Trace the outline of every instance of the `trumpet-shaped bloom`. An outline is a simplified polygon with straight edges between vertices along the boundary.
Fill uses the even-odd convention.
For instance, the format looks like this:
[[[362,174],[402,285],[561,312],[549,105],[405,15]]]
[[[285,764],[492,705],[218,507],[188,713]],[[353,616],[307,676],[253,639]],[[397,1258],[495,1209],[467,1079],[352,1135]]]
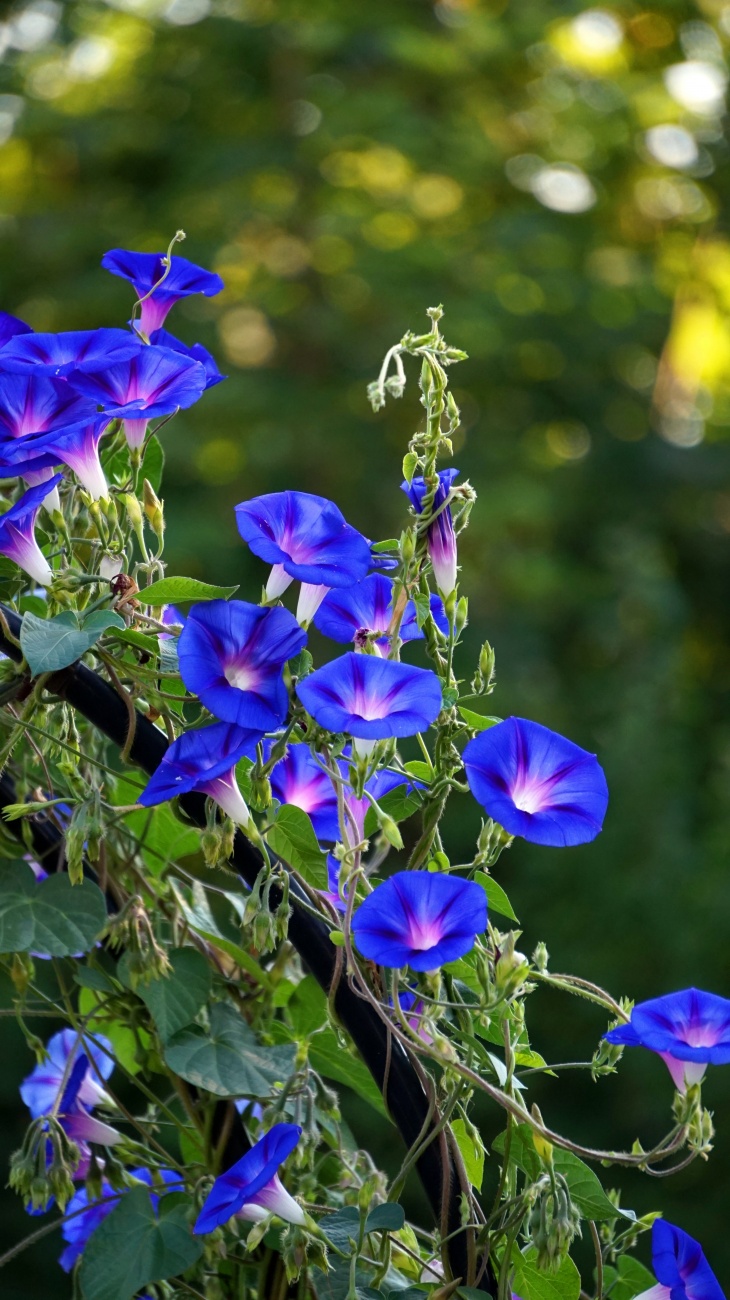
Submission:
[[[63,476],[59,474],[49,480],[28,489],[11,508],[0,517],[0,553],[14,561],[40,586],[49,586],[53,578],[53,573],[35,538],[35,525],[38,513],[45,499],[61,480]]]
[[[143,806],[153,806],[190,791],[198,791],[215,800],[234,821],[245,826],[250,821],[250,815],[236,780],[236,764],[244,757],[253,757],[262,735],[260,731],[244,730],[235,724],[220,722],[203,728],[184,732],[172,743],[138,800]]]
[[[257,1222],[272,1212],[288,1222],[302,1225],[305,1220],[304,1211],[283,1186],[276,1172],[298,1143],[302,1130],[300,1126],[281,1122],[275,1125],[237,1162],[216,1180],[203,1206],[193,1230],[195,1234],[207,1233],[224,1224],[234,1215],[245,1220]]]
[[[102,328],[94,330],[70,331],[58,333],[26,333],[15,337],[3,350],[0,359],[0,370],[31,371],[37,375],[66,376],[83,363],[102,365],[121,361],[139,352],[144,345],[131,331],[115,328]]]
[[[431,513],[439,512],[427,528],[427,544],[437,586],[443,597],[447,596],[455,589],[457,576],[457,546],[450,506],[444,504],[447,500],[454,480],[460,471],[456,467],[438,471],[438,484],[433,500]],[[423,477],[415,477],[410,484],[406,481],[401,485],[403,491],[407,494],[416,513],[421,514],[427,494],[427,485]]]
[[[192,607],[178,642],[180,672],[186,687],[196,694],[214,716],[249,730],[274,730],[287,716],[288,698],[282,675],[283,664],[302,649],[307,636],[289,612],[282,608],[267,609],[240,601],[213,600]]]
[[[94,1231],[115,1207],[126,1192],[115,1190],[104,1178],[102,1182],[101,1195],[98,1199],[90,1199],[86,1188],[81,1188],[68,1203],[62,1225],[63,1238],[67,1245],[59,1259],[62,1268],[68,1273],[83,1252]],[[167,1193],[185,1189],[178,1173],[168,1169],[155,1170],[155,1179],[163,1183],[165,1190],[157,1190],[155,1181],[151,1172],[143,1167],[128,1171],[131,1176],[152,1189],[150,1198],[156,1214],[160,1198]]]
[[[636,1300],[725,1300],[724,1294],[706,1259],[701,1245],[684,1231],[662,1219],[656,1219],[652,1226],[652,1265],[658,1284],[642,1293]]]
[[[370,546],[366,539],[347,523],[337,506],[326,498],[302,492],[287,491],[260,496],[235,507],[238,530],[255,555],[274,566],[266,588],[268,600],[277,599],[295,578],[304,583],[298,613],[301,623],[310,621],[328,588],[349,586],[365,577],[371,564]]]
[[[165,254],[145,253],[115,248],[104,255],[101,265],[110,272],[131,282],[140,298],[146,298],[141,307],[140,327],[147,336],[162,326],[169,311],[181,298],[200,293],[208,297],[217,295],[225,287],[221,277],[200,267],[181,256],[171,256],[169,271],[163,260]]]
[[[10,446],[0,447],[0,453],[4,453],[0,465],[7,469],[13,467],[15,472],[30,481],[42,482],[50,477],[49,468],[62,464],[73,470],[80,483],[94,500],[110,496],[99,453],[99,445],[110,424],[109,417],[93,415],[84,421],[63,429],[22,439]]]
[[[300,808],[309,815],[318,839],[324,842],[336,842],[340,837],[337,796],[335,785],[323,766],[312,753],[307,743],[290,744],[284,758],[273,767],[270,775],[272,794],[280,801]]]
[[[203,365],[206,373],[206,389],[213,387],[227,378],[219,370],[216,362],[212,355],[202,344],[198,343],[188,346],[164,329],[159,329],[154,331],[150,338],[150,343],[154,346],[164,347],[189,357]]]
[[[81,1044],[76,1032],[71,1029],[65,1029],[53,1035],[46,1046],[47,1056],[20,1085],[20,1096],[34,1119],[50,1113],[54,1109],[67,1072],[69,1057],[75,1063],[83,1056],[87,1064],[76,1095],[77,1102],[88,1108],[94,1108],[104,1097],[103,1082],[109,1078],[114,1068],[113,1044],[102,1034],[95,1034],[95,1041],[85,1040]]]
[[[380,574],[374,573],[349,587],[329,591],[314,617],[314,624],[322,634],[340,643],[354,642],[358,644],[369,634],[377,634],[377,646],[388,646],[388,632],[393,614],[394,582]],[[423,639],[424,633],[418,625],[414,603],[408,600],[398,635],[404,641]],[[441,631],[448,635],[448,624],[441,599],[436,595],[431,595],[430,602],[432,615]]]
[[[7,343],[14,337],[32,333],[32,328],[20,319],[4,311],[0,311],[0,348],[4,348]]]
[[[128,442],[131,447],[141,447],[149,419],[172,414],[182,408],[188,408],[199,399],[206,387],[206,370],[198,361],[165,348],[140,345],[136,353],[124,360],[101,367],[99,362],[85,363],[70,374],[67,382],[72,388],[98,404],[108,418],[123,418]]]
[[[2,381],[0,388],[0,444],[38,434],[61,430],[88,418],[93,420],[97,414],[95,404],[86,397],[81,396],[64,381],[48,375],[30,372],[20,373],[3,373],[1,367]]]
[[[512,717],[479,734],[465,747],[463,759],[471,792],[489,815],[512,835],[520,836],[534,843],[560,847],[580,844],[593,840],[601,830],[608,800],[608,791],[605,776],[595,756],[542,725],[522,719]]]
[[[335,732],[343,731],[354,737],[366,740],[412,735],[426,728],[434,722],[442,706],[441,684],[433,672],[373,656],[348,652],[305,678],[297,686],[297,693],[303,705],[322,727]]]
[[[383,966],[397,968],[409,965],[415,970],[430,971],[461,957],[472,949],[477,934],[485,930],[487,922],[486,896],[480,885],[457,877],[422,871],[405,871],[397,873],[380,884],[357,909],[353,917],[352,930],[359,950],[363,956]]]
[[[633,1008],[629,1023],[620,1025],[603,1035],[610,1043],[629,1046],[642,1046],[657,1053],[665,1061],[677,1089],[683,1093],[688,1086],[701,1080],[708,1064],[730,1064],[730,1000],[691,988],[641,1003]]]
[[[88,1079],[94,1068],[85,1052],[82,1051],[73,1063],[56,1111],[57,1116],[68,1136],[85,1147],[90,1142],[111,1147],[123,1139],[118,1131],[94,1117],[90,1112],[90,1108],[81,1101],[81,1092],[87,1085]]]

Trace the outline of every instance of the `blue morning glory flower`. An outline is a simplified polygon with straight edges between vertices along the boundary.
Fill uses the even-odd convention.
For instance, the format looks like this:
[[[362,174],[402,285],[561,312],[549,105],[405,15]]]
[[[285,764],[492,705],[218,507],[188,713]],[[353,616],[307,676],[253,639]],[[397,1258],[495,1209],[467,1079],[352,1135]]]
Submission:
[[[318,839],[324,842],[336,842],[340,837],[337,796],[336,789],[329,775],[305,743],[289,744],[286,755],[272,769],[270,775],[272,793],[280,802],[298,807],[309,815]]]
[[[85,1039],[81,1044],[77,1032],[69,1028],[54,1034],[46,1045],[47,1058],[38,1064],[20,1086],[20,1096],[30,1111],[32,1118],[36,1119],[53,1111],[66,1073],[69,1056],[76,1062],[84,1055],[86,1062],[86,1069],[78,1088],[77,1097],[79,1103],[89,1108],[96,1106],[105,1098],[103,1083],[109,1078],[114,1068],[114,1054],[111,1042],[102,1034],[95,1034],[95,1041]]]
[[[82,1254],[93,1232],[115,1207],[126,1192],[115,1190],[104,1178],[99,1199],[90,1200],[86,1188],[81,1188],[68,1203],[62,1224],[63,1237],[67,1245],[59,1259],[60,1266],[68,1273]],[[157,1213],[160,1197],[166,1193],[158,1189],[150,1171],[144,1168],[128,1170],[131,1176],[153,1189],[150,1196],[154,1212]],[[179,1174],[169,1169],[155,1170],[155,1179],[163,1183],[167,1191],[185,1190]]]
[[[374,573],[349,587],[330,590],[314,616],[314,624],[322,634],[340,643],[353,642],[361,647],[367,634],[379,634],[375,645],[385,649],[389,645],[388,632],[393,614],[394,582],[382,575]],[[409,600],[400,627],[399,635],[403,642],[422,638],[424,634],[417,622],[415,604]],[[430,601],[432,615],[441,631],[448,636],[448,623],[440,597],[432,594]]]
[[[371,564],[370,546],[366,539],[347,523],[338,507],[326,498],[302,492],[287,491],[260,496],[235,507],[238,530],[255,555],[274,566],[266,587],[267,599],[274,600],[281,596],[294,578],[303,584],[296,617],[303,623],[310,622],[328,588],[349,586],[365,577]]]
[[[2,381],[0,385],[0,444],[7,443],[33,435],[64,429],[87,418],[96,418],[96,408],[93,402],[74,391],[66,382],[47,375],[30,372],[18,373],[3,373],[1,369]]]
[[[702,1079],[708,1064],[730,1064],[730,999],[691,988],[637,1004],[633,1009],[629,1023],[620,1025],[603,1035],[611,1043],[629,1046],[642,1046],[657,1053],[665,1061],[677,1089],[681,1092]]]
[[[121,1133],[91,1115],[90,1108],[81,1101],[81,1094],[84,1089],[88,1090],[88,1079],[94,1076],[95,1069],[85,1052],[81,1051],[72,1066],[67,1080],[57,1105],[55,1112],[64,1129],[71,1140],[85,1146],[91,1142],[107,1146],[115,1145],[122,1140]]]
[[[378,964],[394,968],[410,965],[414,970],[430,971],[463,956],[472,949],[477,935],[486,929],[487,909],[485,892],[480,885],[457,877],[424,871],[402,871],[388,878],[373,891],[356,910],[352,922],[352,929],[360,954]]]
[[[456,586],[457,574],[457,546],[450,506],[443,504],[447,501],[454,480],[459,473],[458,469],[450,468],[438,472],[438,485],[433,499],[432,512],[440,511],[428,528],[427,544],[436,584],[443,597],[449,596]],[[415,477],[410,484],[405,482],[401,485],[417,514],[422,513],[424,500],[427,493],[427,486],[423,477]]]
[[[425,729],[434,722],[443,705],[440,681],[433,672],[373,656],[348,652],[298,682],[297,693],[303,705],[321,727],[334,732],[343,731],[357,739],[371,741],[392,736],[408,736]]]
[[[282,674],[283,664],[302,649],[307,636],[289,612],[280,607],[267,609],[242,601],[214,600],[192,606],[178,642],[178,651],[181,676],[187,688],[196,695],[215,717],[249,730],[275,730],[287,716],[288,696]]]
[[[200,293],[208,297],[216,296],[225,287],[221,277],[179,256],[172,256],[168,273],[164,262],[165,254],[146,253],[114,248],[104,255],[101,265],[110,272],[131,282],[139,298],[146,298],[141,307],[140,327],[147,336],[162,326],[169,311],[181,298]]]
[[[138,803],[147,807],[155,805],[191,791],[198,791],[215,800],[234,821],[244,826],[250,822],[250,814],[236,781],[236,764],[244,757],[254,757],[262,732],[243,729],[235,724],[220,722],[198,729],[184,732],[170,745],[159,766],[138,798]]]
[[[38,514],[46,498],[61,480],[63,476],[59,474],[49,480],[28,489],[0,518],[0,553],[14,561],[40,586],[49,586],[53,579],[53,573],[35,538],[35,525]]]
[[[658,1284],[641,1293],[635,1300],[725,1300],[724,1294],[704,1255],[701,1245],[684,1231],[662,1219],[656,1219],[652,1226],[652,1265]]]
[[[150,344],[154,346],[161,346],[187,356],[203,365],[206,373],[206,389],[213,387],[227,378],[219,370],[216,362],[212,355],[202,344],[198,343],[188,346],[164,329],[159,329],[154,331],[150,338]]]
[[[207,1233],[224,1224],[234,1215],[242,1219],[255,1222],[262,1220],[270,1212],[288,1222],[301,1225],[305,1222],[305,1213],[279,1180],[277,1170],[298,1143],[302,1130],[300,1126],[287,1123],[275,1124],[233,1167],[217,1178],[203,1206],[193,1230],[195,1234]]]
[[[32,328],[27,324],[18,318],[4,311],[0,311],[0,348],[3,348],[14,337],[32,333]]]
[[[109,489],[100,460],[99,445],[110,424],[110,417],[93,415],[84,421],[60,430],[21,439],[13,444],[0,445],[0,472],[10,470],[29,481],[44,482],[50,468],[62,464],[73,470],[78,480],[94,501],[109,497]],[[45,470],[46,474],[39,474],[38,470]]]
[[[512,717],[481,733],[466,745],[463,756],[467,779],[472,793],[488,814],[511,834],[538,844],[561,847],[581,844],[593,840],[601,830],[608,802],[608,791],[604,773],[595,756],[542,725],[522,719]]]
[[[105,365],[98,361],[81,365],[68,376],[68,385],[99,405],[108,418],[122,418],[129,447],[138,448],[143,444],[149,419],[174,414],[178,409],[191,407],[199,399],[206,387],[206,371],[198,361],[165,348],[140,346],[136,353],[124,360]]]
[[[0,370],[22,371],[64,377],[83,363],[102,365],[124,360],[140,351],[144,345],[131,331],[115,328],[101,328],[94,330],[83,330],[54,333],[28,333],[18,336],[4,347],[0,359]]]

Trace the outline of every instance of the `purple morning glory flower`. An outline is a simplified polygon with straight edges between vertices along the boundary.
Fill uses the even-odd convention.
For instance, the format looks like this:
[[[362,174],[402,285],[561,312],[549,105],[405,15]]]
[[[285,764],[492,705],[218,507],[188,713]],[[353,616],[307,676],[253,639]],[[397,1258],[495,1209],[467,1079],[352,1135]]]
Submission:
[[[84,1055],[86,1063],[86,1069],[78,1088],[76,1099],[82,1105],[92,1109],[104,1099],[103,1082],[109,1078],[114,1068],[114,1057],[112,1044],[104,1035],[96,1034],[95,1041],[85,1040],[81,1044],[77,1033],[69,1027],[52,1036],[46,1046],[47,1058],[33,1070],[21,1084],[20,1095],[34,1119],[50,1113],[56,1104],[70,1055],[76,1060]]]
[[[488,814],[511,834],[538,844],[561,847],[581,844],[593,840],[601,830],[608,802],[608,791],[604,773],[595,756],[549,729],[532,721],[511,717],[474,737],[465,748],[463,756],[467,779],[472,793]]]
[[[82,1254],[91,1236],[99,1225],[116,1206],[126,1191],[116,1191],[107,1181],[103,1179],[100,1198],[90,1201],[87,1189],[81,1188],[68,1203],[62,1225],[63,1238],[68,1245],[58,1260],[65,1272],[70,1272],[76,1261]],[[155,1170],[155,1176],[171,1191],[183,1190],[184,1186],[178,1173],[168,1169]],[[156,1188],[151,1172],[144,1168],[129,1170],[130,1175],[151,1188]],[[152,1206],[156,1214],[160,1198],[160,1192],[154,1189],[151,1193]]]
[[[56,1110],[57,1116],[67,1134],[72,1140],[85,1146],[91,1142],[107,1146],[116,1145],[122,1138],[119,1132],[91,1115],[90,1108],[81,1101],[81,1092],[88,1089],[89,1079],[94,1077],[95,1068],[83,1050],[74,1061]]]
[[[181,676],[188,690],[196,694],[214,716],[249,730],[272,731],[285,719],[288,707],[288,696],[282,675],[283,664],[302,649],[307,636],[289,612],[280,607],[267,609],[242,601],[214,600],[192,606],[178,642],[178,652]]]
[[[280,802],[298,807],[309,815],[318,839],[324,842],[336,842],[340,837],[337,796],[335,785],[326,771],[305,743],[290,744],[284,758],[277,762],[270,774],[272,793]]]
[[[30,333],[19,336],[5,346],[0,357],[0,370],[24,371],[51,376],[65,376],[83,363],[102,365],[121,361],[139,352],[144,345],[130,331],[114,328],[102,328],[94,330],[69,331],[58,333]]]
[[[206,387],[206,371],[199,362],[165,348],[140,345],[137,352],[125,360],[102,366],[100,362],[84,363],[70,374],[67,382],[70,387],[97,403],[108,418],[123,418],[129,447],[138,448],[143,444],[149,419],[172,414],[182,408],[188,408],[199,399]]]
[[[213,387],[227,378],[219,370],[216,362],[212,355],[202,344],[198,343],[188,346],[164,329],[159,329],[154,331],[150,338],[150,344],[154,346],[161,346],[187,356],[203,365],[206,373],[206,389]]]
[[[701,1080],[708,1064],[730,1064],[730,1000],[692,988],[640,1003],[632,1009],[630,1023],[619,1025],[603,1035],[611,1043],[629,1046],[642,1046],[659,1054],[668,1067],[675,1085],[680,1092],[685,1092],[687,1087]]]
[[[440,511],[428,528],[428,550],[437,586],[443,597],[447,597],[455,589],[457,578],[457,546],[450,506],[444,504],[447,500],[454,480],[459,473],[458,469],[450,468],[438,472],[438,484],[433,500],[431,513]],[[423,477],[416,477],[409,483],[405,482],[401,485],[417,514],[422,513],[424,500],[427,494],[427,485]]]
[[[287,491],[260,496],[235,507],[238,530],[255,555],[273,565],[266,589],[267,599],[274,600],[282,595],[293,579],[303,583],[296,617],[304,624],[310,621],[329,588],[349,586],[365,577],[371,564],[370,546],[365,538],[347,523],[338,507],[326,498],[302,492]]]
[[[34,530],[37,516],[45,499],[61,480],[63,476],[59,474],[49,480],[28,489],[0,518],[0,553],[14,561],[40,586],[49,586],[53,579],[53,573],[35,538]]]
[[[387,635],[393,614],[394,582],[380,574],[371,574],[361,581],[348,587],[329,591],[314,616],[314,624],[322,634],[340,643],[354,642],[361,645],[366,634],[379,634],[376,646],[386,648],[390,642]],[[417,622],[415,604],[409,600],[398,632],[402,641],[422,639],[424,634]],[[440,630],[448,636],[448,624],[441,599],[433,594],[430,599],[432,614]]]
[[[353,917],[352,930],[359,950],[364,957],[386,967],[398,968],[409,965],[415,970],[430,971],[463,956],[472,949],[477,934],[485,930],[487,922],[486,897],[481,885],[457,877],[422,871],[397,872],[377,887],[357,909]]]
[[[334,732],[343,731],[357,739],[371,741],[392,736],[408,736],[425,729],[434,722],[442,706],[441,684],[433,672],[373,656],[348,652],[300,681],[296,689],[302,704],[321,727]]]
[[[14,337],[32,333],[32,328],[27,324],[18,318],[4,311],[0,311],[0,348],[3,348]]]
[[[200,267],[181,256],[172,256],[169,270],[166,275],[165,254],[136,252],[131,250],[115,249],[104,254],[101,265],[110,272],[131,282],[142,301],[140,323],[142,331],[149,337],[151,333],[162,326],[169,311],[181,298],[199,293],[209,297],[217,295],[225,287],[221,277]]]
[[[298,1143],[302,1130],[300,1126],[286,1123],[275,1124],[233,1167],[217,1178],[203,1206],[193,1230],[195,1234],[207,1233],[224,1224],[234,1215],[248,1221],[259,1222],[269,1213],[274,1213],[287,1222],[302,1225],[305,1221],[305,1213],[279,1180],[277,1170]]]
[[[641,1293],[636,1300],[725,1300],[724,1294],[706,1259],[701,1245],[684,1231],[662,1219],[656,1219],[652,1226],[652,1265],[658,1284]]]
[[[31,435],[64,429],[82,420],[96,417],[96,408],[93,402],[75,392],[66,382],[47,375],[30,372],[22,373],[4,373],[0,370],[2,381],[0,385],[0,443],[26,438]]]
[[[94,414],[84,421],[60,430],[22,439],[12,445],[0,446],[0,467],[11,469],[31,482],[35,476],[40,483],[46,479],[37,472],[43,469],[50,478],[49,468],[62,464],[73,470],[78,480],[94,501],[109,497],[109,489],[99,456],[99,443],[111,424],[109,417]]]
[[[137,802],[146,807],[158,804],[190,791],[199,791],[211,798],[237,823],[246,826],[250,820],[250,813],[236,781],[236,765],[244,756],[253,757],[262,735],[261,731],[244,730],[235,724],[220,722],[200,729],[183,732],[170,746]]]

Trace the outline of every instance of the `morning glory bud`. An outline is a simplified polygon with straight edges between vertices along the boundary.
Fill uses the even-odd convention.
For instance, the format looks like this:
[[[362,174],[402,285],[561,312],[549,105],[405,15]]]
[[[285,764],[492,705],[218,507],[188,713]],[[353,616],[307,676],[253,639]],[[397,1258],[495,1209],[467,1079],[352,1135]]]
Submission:
[[[35,523],[41,507],[49,493],[62,479],[63,475],[57,474],[50,480],[27,490],[0,518],[0,553],[17,563],[39,586],[49,587],[53,579],[53,573],[35,538]]]
[[[679,1092],[683,1093],[691,1086],[700,1082],[704,1075],[708,1064],[730,1064],[730,1000],[692,988],[638,1004],[633,1009],[628,1023],[616,1026],[604,1035],[604,1039],[613,1045],[634,1046],[639,1045],[655,1052],[663,1059]]]
[[[445,598],[453,592],[457,579],[457,546],[450,506],[446,504],[454,480],[459,473],[458,469],[450,468],[438,472],[438,482],[431,508],[431,515],[437,515],[428,526],[427,533],[428,551],[439,593]],[[421,514],[429,486],[423,477],[416,477],[409,483],[405,481],[400,487],[407,494],[416,513]]]

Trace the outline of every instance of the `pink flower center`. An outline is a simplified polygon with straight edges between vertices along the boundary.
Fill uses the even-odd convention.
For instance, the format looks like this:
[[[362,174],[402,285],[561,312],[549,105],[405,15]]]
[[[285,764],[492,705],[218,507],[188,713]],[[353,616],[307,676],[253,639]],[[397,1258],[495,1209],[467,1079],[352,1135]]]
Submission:
[[[439,943],[442,937],[440,928],[434,920],[429,919],[419,920],[414,917],[410,919],[409,934],[409,941],[414,951],[428,951]]]
[[[249,664],[232,662],[225,667],[224,674],[225,678],[230,685],[241,690],[254,690],[259,684],[260,679],[258,671]]]
[[[527,772],[522,772],[518,776],[510,792],[514,805],[518,810],[531,814],[537,813],[550,806],[551,796],[554,784],[552,779],[540,779]]]

